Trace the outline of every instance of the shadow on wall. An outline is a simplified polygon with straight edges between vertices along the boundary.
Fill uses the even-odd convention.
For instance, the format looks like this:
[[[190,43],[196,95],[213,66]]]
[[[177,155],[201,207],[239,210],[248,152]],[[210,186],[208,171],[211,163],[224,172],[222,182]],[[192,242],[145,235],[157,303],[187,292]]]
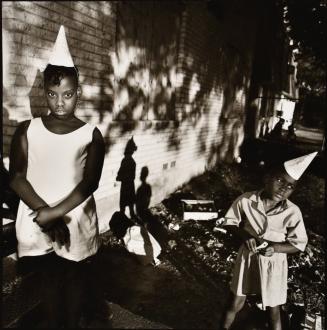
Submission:
[[[132,137],[127,143],[125,149],[124,154],[124,158],[122,159],[120,167],[117,174],[116,181],[121,181],[120,198],[120,212],[124,214],[127,206],[129,209],[130,217],[136,220],[136,216],[135,214],[134,207],[136,199],[135,190],[135,183],[134,183],[136,172],[136,163],[133,157],[132,158],[133,153],[138,149]]]
[[[38,69],[32,86],[29,95],[31,113],[33,117],[33,118],[38,117],[45,115],[48,113],[47,104],[44,92],[43,85],[43,73]]]
[[[108,125],[106,135],[109,136],[114,130],[120,137],[134,130],[140,120],[144,122],[144,130],[152,128],[159,132],[167,129],[170,120],[174,122],[173,129],[169,129],[168,149],[179,150],[184,129],[182,124],[186,122],[190,125],[197,126],[202,115],[210,111],[209,99],[213,93],[219,94],[224,90],[224,106],[216,112],[221,111],[217,132],[222,132],[223,138],[218,146],[212,145],[210,151],[212,155],[219,152],[221,159],[238,157],[238,148],[243,139],[244,107],[233,112],[233,107],[240,108],[235,100],[237,93],[245,88],[249,77],[248,57],[217,37],[204,26],[200,26],[203,40],[199,41],[201,50],[197,45],[191,46],[192,35],[186,34],[184,41],[180,37],[182,25],[191,27],[198,15],[197,11],[206,10],[201,4],[194,4],[191,10],[181,3],[165,2],[136,2],[121,2],[117,4],[116,41],[116,50],[108,58],[108,71],[102,72],[111,82],[106,89],[108,95],[114,95],[113,106],[100,104],[96,109],[99,113],[100,122],[106,117],[106,112],[112,114],[114,120]],[[207,133],[210,119],[203,122],[198,138],[200,142],[199,155],[207,153]],[[211,17],[211,27],[218,29],[224,27]],[[234,91],[234,95],[226,96],[228,88]],[[186,106],[178,109],[178,103],[182,103]],[[182,46],[184,56],[180,56]],[[87,77],[83,83],[89,83]]]
[[[138,188],[136,194],[136,209],[138,217],[142,220],[143,223],[148,223],[151,221],[152,215],[149,209],[152,193],[152,189],[150,184],[146,182],[149,172],[149,170],[147,166],[143,166],[141,170],[140,176],[141,184]]]

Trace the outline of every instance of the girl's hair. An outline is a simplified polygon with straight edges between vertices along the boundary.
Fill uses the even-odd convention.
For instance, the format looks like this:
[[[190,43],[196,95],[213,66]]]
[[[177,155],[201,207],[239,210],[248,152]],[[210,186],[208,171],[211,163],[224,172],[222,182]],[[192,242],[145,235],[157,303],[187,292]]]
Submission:
[[[283,163],[273,164],[269,169],[268,167],[267,174],[268,175],[272,177],[279,175],[282,173],[286,172],[285,168],[284,167]]]
[[[72,67],[69,67],[59,66],[48,64],[43,74],[44,74],[44,83],[47,84],[55,85],[59,86],[61,82],[62,79],[66,77],[72,77],[77,87],[78,83],[78,79],[79,75],[78,69],[76,66]]]

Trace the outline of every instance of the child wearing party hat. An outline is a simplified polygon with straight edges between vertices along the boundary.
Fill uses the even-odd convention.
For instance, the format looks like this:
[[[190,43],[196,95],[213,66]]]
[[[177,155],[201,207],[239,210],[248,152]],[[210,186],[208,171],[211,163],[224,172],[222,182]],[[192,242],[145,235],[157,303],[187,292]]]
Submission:
[[[263,189],[257,191],[244,193],[235,200],[225,216],[223,225],[229,230],[240,237],[243,243],[239,249],[235,264],[231,286],[233,297],[232,301],[222,321],[221,329],[229,329],[234,320],[236,315],[244,305],[247,295],[261,295],[263,309],[269,308],[269,318],[271,329],[281,329],[280,305],[285,304],[287,297],[287,274],[288,270],[287,259],[287,254],[304,251],[308,240],[301,212],[299,208],[288,199],[294,190],[298,181],[317,153],[315,152],[304,156],[284,162],[283,166],[274,169],[266,176]]]
[[[105,151],[103,138],[98,128],[77,118],[75,112],[81,93],[78,71],[70,54],[63,25],[61,26],[47,66],[44,72],[44,91],[49,111],[48,115],[25,121],[19,125],[13,137],[10,158],[10,167],[11,187],[21,199],[18,210],[16,222],[16,230],[19,260],[26,265],[31,264],[39,264],[43,277],[43,301],[45,309],[44,319],[47,323],[46,327],[57,327],[61,326],[73,328],[78,327],[88,272],[88,268],[99,247],[98,219],[93,194],[97,188],[101,176]],[[61,311],[65,315],[61,321]]]

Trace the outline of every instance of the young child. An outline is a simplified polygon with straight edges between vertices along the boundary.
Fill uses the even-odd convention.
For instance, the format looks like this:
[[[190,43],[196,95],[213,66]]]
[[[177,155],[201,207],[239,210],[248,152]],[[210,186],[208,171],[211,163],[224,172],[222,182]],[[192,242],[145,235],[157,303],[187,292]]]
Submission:
[[[272,329],[281,329],[281,320],[279,306],[286,303],[287,295],[287,254],[304,251],[308,240],[300,209],[288,199],[295,188],[298,180],[317,153],[317,152],[285,162],[282,166],[271,171],[265,179],[263,190],[244,193],[235,200],[225,216],[224,225],[232,232],[238,235],[243,242],[239,250],[235,265],[231,287],[233,298],[231,305],[227,311],[222,324],[222,329],[229,329],[236,315],[242,308],[248,294],[256,294],[261,295],[263,308],[269,307],[270,324]],[[265,242],[269,243],[266,248],[257,250],[258,246]]]
[[[137,221],[136,216],[134,210],[134,206],[136,197],[135,192],[135,184],[134,184],[136,168],[136,164],[132,156],[137,149],[137,147],[134,141],[133,137],[127,142],[124,153],[124,157],[122,160],[121,165],[119,169],[117,174],[116,181],[121,181],[120,200],[120,210],[123,214],[127,205],[129,207],[130,215],[131,219]]]
[[[88,266],[97,252],[99,245],[98,221],[93,193],[97,188],[101,176],[105,151],[103,137],[97,128],[77,118],[75,112],[81,89],[78,83],[78,72],[70,55],[63,25],[61,27],[48,64],[44,72],[44,89],[49,111],[48,115],[22,122],[18,127],[13,137],[10,158],[10,167],[11,187],[21,199],[16,220],[16,232],[18,243],[18,257],[23,260],[39,260],[43,273],[43,301],[45,305],[45,313],[46,327],[60,327],[60,310],[64,311],[64,326],[74,328],[78,326],[88,271]]]

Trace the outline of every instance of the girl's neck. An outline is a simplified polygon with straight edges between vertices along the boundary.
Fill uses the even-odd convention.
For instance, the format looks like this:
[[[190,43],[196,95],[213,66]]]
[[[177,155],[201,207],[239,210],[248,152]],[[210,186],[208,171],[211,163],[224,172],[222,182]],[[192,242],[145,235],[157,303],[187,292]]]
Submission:
[[[50,131],[57,134],[63,134],[70,133],[81,127],[85,125],[85,122],[84,122],[73,115],[74,116],[64,119],[56,118],[56,117],[49,114],[48,116],[42,117],[42,121],[45,127]]]
[[[76,114],[71,114],[70,116],[64,117],[61,118],[56,116],[51,113],[45,117],[50,121],[61,123],[72,122],[78,120],[78,118],[74,115]]]
[[[273,208],[279,203],[281,202],[275,201],[269,198],[265,192],[264,190],[261,195],[261,199],[262,199],[265,210],[267,211]]]

